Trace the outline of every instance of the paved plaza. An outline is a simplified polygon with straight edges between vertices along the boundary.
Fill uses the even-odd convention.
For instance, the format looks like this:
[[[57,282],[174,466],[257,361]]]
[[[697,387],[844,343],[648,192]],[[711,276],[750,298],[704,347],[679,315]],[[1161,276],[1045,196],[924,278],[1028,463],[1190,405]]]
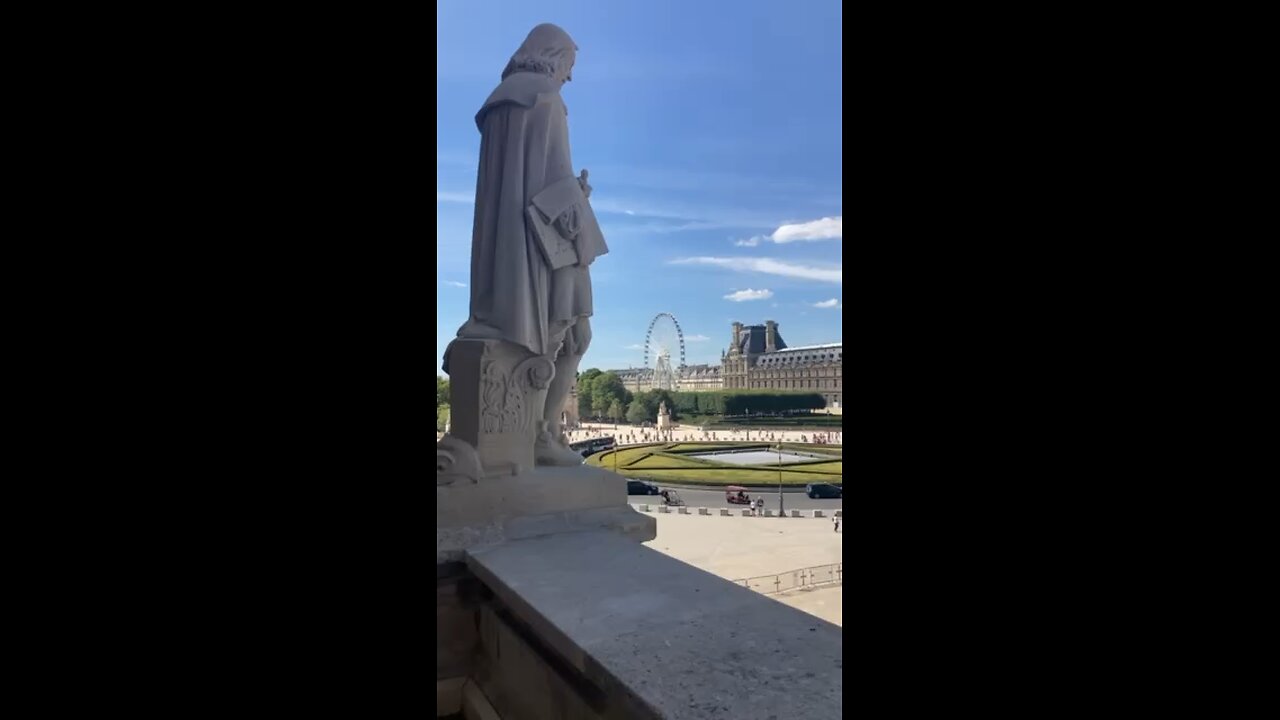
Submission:
[[[657,537],[644,545],[684,562],[729,580],[795,571],[803,568],[844,562],[842,551],[844,527],[836,534],[830,521],[797,518],[734,517],[662,514],[657,517]],[[835,585],[768,596],[835,624],[842,625],[842,586]]]

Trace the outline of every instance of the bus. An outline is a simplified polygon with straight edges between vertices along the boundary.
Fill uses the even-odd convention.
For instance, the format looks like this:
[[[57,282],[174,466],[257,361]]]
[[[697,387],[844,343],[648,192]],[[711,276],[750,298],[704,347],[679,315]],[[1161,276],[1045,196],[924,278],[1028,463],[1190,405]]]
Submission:
[[[585,458],[602,451],[615,448],[615,439],[612,437],[600,437],[571,443],[569,448],[579,453]]]

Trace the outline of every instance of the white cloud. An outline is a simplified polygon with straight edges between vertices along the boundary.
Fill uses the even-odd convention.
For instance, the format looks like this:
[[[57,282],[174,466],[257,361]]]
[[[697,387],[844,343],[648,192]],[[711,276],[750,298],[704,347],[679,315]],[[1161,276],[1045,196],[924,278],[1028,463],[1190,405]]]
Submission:
[[[462,288],[466,288],[468,284],[464,283],[450,280],[451,281],[444,281],[444,284],[449,285],[456,287]]]
[[[689,257],[669,261],[674,264],[711,265],[746,272],[753,272],[795,278],[842,284],[842,267],[838,265],[833,267],[820,267],[776,260],[768,258],[732,257]]]
[[[708,336],[697,334],[689,336],[686,336],[685,339],[688,342],[705,342],[711,339]]]
[[[671,221],[669,231],[699,230],[725,228],[760,228],[776,226],[777,220],[767,216],[755,209],[710,206],[704,203],[670,201],[657,205],[638,198],[625,198],[599,191],[592,194],[591,205],[597,215],[613,213],[638,218],[648,218],[656,220]]]
[[[842,237],[842,216],[823,218],[805,223],[781,225],[772,235],[771,239],[777,243],[785,243],[797,241],[835,239]]]
[[[437,203],[448,203],[471,204],[474,202],[474,193],[446,192],[437,191]]]
[[[766,299],[773,297],[773,291],[766,289],[759,290],[749,289],[748,289],[733,292],[724,296],[725,299],[737,302]]]
[[[645,346],[639,343],[630,345],[624,347],[624,349],[633,350],[643,350]]]
[[[841,303],[835,298],[819,302],[813,304],[813,307],[818,308],[833,308],[842,307]]]
[[[802,223],[782,224],[771,235],[759,235],[736,241],[734,245],[742,247],[754,247],[759,245],[761,241],[768,241],[780,244],[784,244],[799,241],[806,241],[836,239],[842,238],[842,216],[828,217]]]

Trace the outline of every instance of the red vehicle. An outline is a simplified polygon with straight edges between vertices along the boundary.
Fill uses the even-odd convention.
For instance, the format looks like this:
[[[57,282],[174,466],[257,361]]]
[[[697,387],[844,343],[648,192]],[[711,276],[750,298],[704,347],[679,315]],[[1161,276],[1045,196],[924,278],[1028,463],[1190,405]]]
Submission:
[[[746,494],[746,489],[739,486],[729,486],[725,488],[726,496],[726,501],[731,504],[750,504],[751,500],[750,496]]]

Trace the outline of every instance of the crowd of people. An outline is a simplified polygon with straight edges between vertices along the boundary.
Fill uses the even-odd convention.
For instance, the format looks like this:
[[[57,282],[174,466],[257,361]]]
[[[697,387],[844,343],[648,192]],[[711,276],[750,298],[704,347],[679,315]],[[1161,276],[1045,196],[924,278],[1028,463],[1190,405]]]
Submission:
[[[786,430],[723,430],[711,431],[698,427],[677,427],[664,430],[626,425],[576,425],[565,431],[570,443],[601,437],[614,437],[619,446],[658,442],[700,442],[729,441],[790,442],[824,444],[841,444],[841,431],[827,431],[813,432]]]

